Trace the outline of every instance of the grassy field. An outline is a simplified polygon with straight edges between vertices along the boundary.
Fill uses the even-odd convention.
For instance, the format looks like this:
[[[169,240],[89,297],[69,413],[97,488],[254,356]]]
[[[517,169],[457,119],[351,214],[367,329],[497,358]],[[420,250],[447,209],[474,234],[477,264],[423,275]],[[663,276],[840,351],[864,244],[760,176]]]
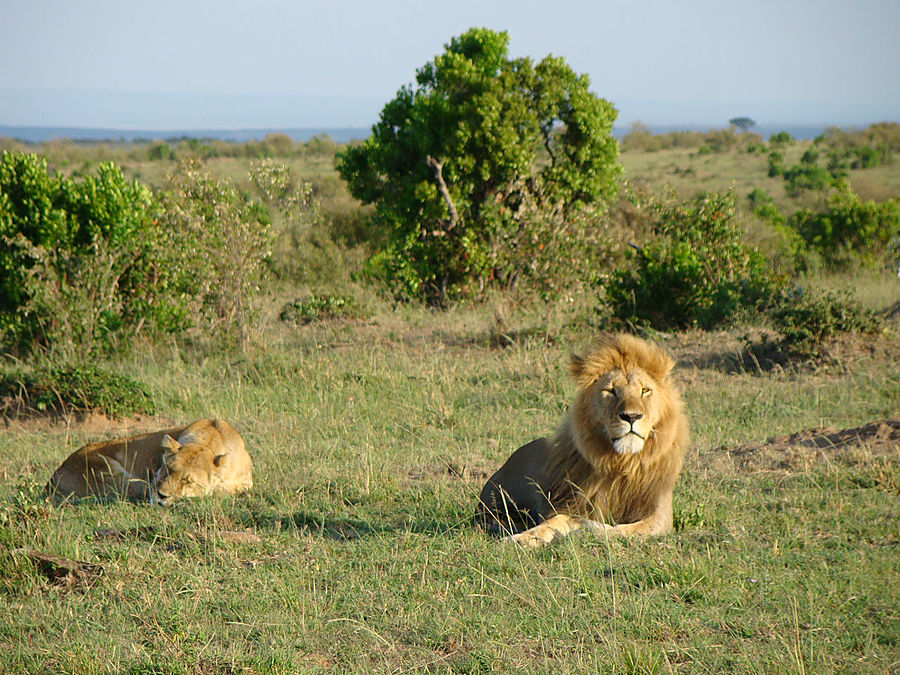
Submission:
[[[900,343],[895,322],[882,335],[837,343],[825,363],[762,370],[742,360],[743,336],[757,327],[659,336],[676,359],[694,439],[675,496],[675,534],[646,541],[574,539],[535,554],[503,545],[471,524],[477,494],[488,475],[521,443],[554,431],[574,391],[566,375],[566,356],[589,345],[596,335],[589,297],[553,311],[506,296],[438,312],[416,305],[395,306],[354,285],[363,309],[358,317],[294,326],[278,322],[276,301],[252,348],[239,355],[179,343],[143,345],[110,366],[147,384],[157,405],[157,417],[122,421],[12,419],[0,437],[0,672],[107,673],[483,672],[608,673],[730,672],[749,673],[898,672],[900,660],[900,452],[865,441],[798,459],[777,446],[759,445],[757,462],[741,466],[728,449],[823,425],[840,429],[900,416]],[[53,506],[42,498],[42,487],[62,458],[85,442],[116,433],[215,416],[227,418],[242,432],[255,462],[255,488],[247,495],[182,502],[166,508],[126,503]],[[763,154],[703,155],[674,150],[623,156],[630,177],[689,191],[735,185],[740,196],[767,182]],[[816,278],[820,286],[865,288],[864,303],[879,310],[900,298],[900,282],[889,273],[859,272],[853,276]],[[93,564],[64,583],[51,583],[23,549]],[[302,159],[295,168],[348,208],[328,161]],[[853,177],[897,196],[900,171],[891,166],[884,180],[856,171]],[[163,176],[169,164],[140,161],[125,166],[151,183]],[[220,175],[243,176],[247,162],[223,158],[209,163]],[[505,316],[506,347],[498,346],[494,315]]]

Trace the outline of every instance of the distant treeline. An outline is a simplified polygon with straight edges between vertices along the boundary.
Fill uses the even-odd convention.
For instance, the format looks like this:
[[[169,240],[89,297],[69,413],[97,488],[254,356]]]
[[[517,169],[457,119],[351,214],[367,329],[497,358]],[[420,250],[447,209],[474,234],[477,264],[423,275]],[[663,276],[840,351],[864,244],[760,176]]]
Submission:
[[[60,167],[75,162],[179,160],[185,158],[207,159],[225,157],[250,159],[331,156],[346,144],[336,140],[325,132],[305,141],[297,141],[286,133],[270,133],[261,139],[241,142],[209,138],[182,137],[164,140],[98,141],[55,139],[37,143],[27,143],[0,135],[0,150],[31,151],[45,156]],[[767,143],[762,134],[730,128],[703,130],[679,130],[657,133],[641,123],[635,123],[620,141],[622,151],[656,151],[680,148],[695,149],[699,152],[764,151],[793,142],[795,138],[787,131],[771,134]],[[876,149],[883,154],[900,151],[900,124],[893,122],[879,122],[862,129],[827,128],[815,140],[815,144],[828,149]]]
[[[36,152],[51,159],[55,165],[64,166],[70,162],[134,161],[179,160],[185,158],[197,158],[206,159],[222,157],[260,159],[277,157],[281,158],[301,156],[331,156],[343,145],[326,134],[317,135],[307,141],[296,141],[285,133],[270,133],[262,139],[243,142],[185,137],[166,140],[118,142],[114,141],[75,141],[68,139],[56,139],[36,144],[24,143],[15,139],[0,137],[0,151],[7,150]]]
[[[630,131],[621,138],[621,146],[624,151],[636,150],[653,151],[680,148],[693,148],[707,152],[720,152],[741,149],[752,151],[766,149],[764,138],[761,134],[747,131],[739,131],[734,128],[705,130],[676,130],[663,133],[655,133],[647,126],[639,122],[632,125]],[[818,143],[831,148],[865,147],[885,147],[892,151],[900,150],[900,124],[886,121],[873,124],[863,129],[848,129],[832,126],[826,127],[823,133],[814,140]],[[796,140],[788,131],[781,131],[769,136],[769,142],[779,145]]]

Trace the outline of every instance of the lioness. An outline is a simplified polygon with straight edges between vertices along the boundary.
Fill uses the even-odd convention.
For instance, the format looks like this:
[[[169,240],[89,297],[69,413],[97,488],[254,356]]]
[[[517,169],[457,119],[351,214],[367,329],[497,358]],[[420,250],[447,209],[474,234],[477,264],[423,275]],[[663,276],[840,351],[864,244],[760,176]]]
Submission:
[[[673,488],[680,473],[688,440],[688,427],[678,392],[668,378],[674,362],[656,345],[626,334],[606,335],[586,357],[572,356],[569,367],[577,385],[576,399],[555,437],[538,439],[518,449],[486,483],[480,495],[479,518],[489,529],[510,535],[506,539],[531,548],[546,545],[581,528],[618,535],[652,535],[670,532],[673,526],[672,503]]]
[[[252,488],[252,461],[238,432],[226,421],[201,419],[186,427],[180,427],[119,439],[90,443],[71,454],[55,472],[46,490],[58,500],[95,496],[102,499],[148,500],[164,505],[169,499],[188,496],[200,496],[215,493],[235,493]]]

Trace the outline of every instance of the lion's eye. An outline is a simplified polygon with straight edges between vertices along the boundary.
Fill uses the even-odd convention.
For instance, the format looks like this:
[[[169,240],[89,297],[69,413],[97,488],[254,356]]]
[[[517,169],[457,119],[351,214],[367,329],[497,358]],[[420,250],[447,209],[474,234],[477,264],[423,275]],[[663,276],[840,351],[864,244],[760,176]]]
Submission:
[[[608,388],[603,390],[603,393],[606,394],[610,395],[614,397],[616,396],[615,390],[612,388]]]
[[[648,388],[642,388],[641,396],[647,396],[651,394],[652,392],[652,390]]]

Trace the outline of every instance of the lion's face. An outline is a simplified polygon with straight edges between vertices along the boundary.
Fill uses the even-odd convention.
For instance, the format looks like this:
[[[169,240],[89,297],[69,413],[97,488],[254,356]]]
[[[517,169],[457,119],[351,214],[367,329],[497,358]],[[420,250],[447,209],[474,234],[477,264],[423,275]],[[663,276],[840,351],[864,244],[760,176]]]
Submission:
[[[576,429],[582,440],[581,447],[588,457],[601,448],[610,446],[619,455],[632,455],[641,452],[654,433],[665,411],[677,409],[676,396],[667,377],[674,363],[657,347],[631,336],[620,335],[609,338],[585,357],[573,356],[570,367],[580,391],[574,409]]]
[[[211,493],[219,482],[222,465],[228,458],[224,455],[215,456],[211,450],[198,443],[190,443],[182,445],[167,435],[162,442],[164,453],[161,465],[156,474],[154,482],[155,489],[154,502],[165,505],[172,498],[204,496]]]
[[[594,384],[590,395],[596,408],[596,416],[614,449],[618,454],[634,454],[641,451],[659,419],[657,402],[658,396],[654,396],[658,383],[640,368],[629,371],[615,370],[605,375]]]

